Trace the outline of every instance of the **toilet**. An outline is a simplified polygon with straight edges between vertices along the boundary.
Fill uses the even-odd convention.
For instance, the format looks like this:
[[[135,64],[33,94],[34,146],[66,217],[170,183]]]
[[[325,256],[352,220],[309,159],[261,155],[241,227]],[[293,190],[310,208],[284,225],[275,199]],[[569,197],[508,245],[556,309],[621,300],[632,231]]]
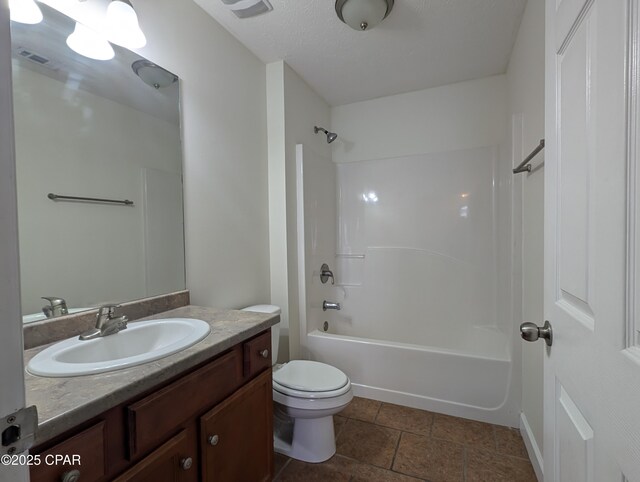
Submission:
[[[346,408],[353,398],[353,392],[349,378],[340,370],[328,364],[305,360],[293,360],[281,365],[276,365],[279,340],[279,324],[272,326],[273,399],[274,403],[274,448],[276,452],[301,461],[317,463],[327,460],[335,454],[336,450],[333,421],[333,415]],[[273,314],[280,314],[280,308],[273,305],[255,305],[242,309],[246,311]]]

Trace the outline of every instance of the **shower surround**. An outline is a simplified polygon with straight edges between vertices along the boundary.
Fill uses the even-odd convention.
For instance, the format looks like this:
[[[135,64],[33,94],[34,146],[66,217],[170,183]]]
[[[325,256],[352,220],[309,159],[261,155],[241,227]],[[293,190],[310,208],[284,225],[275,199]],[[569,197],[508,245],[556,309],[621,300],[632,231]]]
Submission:
[[[511,227],[510,190],[497,147],[485,147],[387,159],[336,164],[299,148],[298,173],[299,233],[303,234],[300,247],[301,343],[308,358],[329,363],[345,371],[353,382],[356,394],[385,401],[507,425],[518,425],[517,387],[513,386],[514,354],[512,349],[516,335],[511,326]],[[335,286],[320,283],[319,266],[328,261],[336,276]],[[342,311],[322,312],[322,300],[340,301]],[[331,192],[335,184],[336,198]]]

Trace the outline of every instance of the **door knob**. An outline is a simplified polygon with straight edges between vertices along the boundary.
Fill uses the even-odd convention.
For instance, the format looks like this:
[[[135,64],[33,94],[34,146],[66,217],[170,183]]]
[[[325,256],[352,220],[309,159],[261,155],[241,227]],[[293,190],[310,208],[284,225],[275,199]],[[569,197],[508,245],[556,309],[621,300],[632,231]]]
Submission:
[[[543,338],[548,346],[552,346],[553,341],[553,337],[552,328],[550,323],[547,319],[542,327],[537,327],[534,323],[530,322],[525,322],[520,325],[521,337],[526,341],[532,342],[538,340],[539,338]]]
[[[219,436],[217,435],[213,435],[208,437],[208,442],[211,446],[215,446],[218,444],[219,440]]]

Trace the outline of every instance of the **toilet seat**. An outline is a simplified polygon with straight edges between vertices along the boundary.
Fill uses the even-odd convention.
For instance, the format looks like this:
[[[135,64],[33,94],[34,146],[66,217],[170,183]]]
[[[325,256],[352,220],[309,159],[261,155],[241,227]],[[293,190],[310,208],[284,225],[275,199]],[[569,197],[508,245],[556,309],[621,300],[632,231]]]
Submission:
[[[350,381],[343,387],[339,389],[325,392],[316,392],[296,390],[281,385],[274,381],[273,384],[273,390],[285,395],[292,397],[310,399],[322,399],[338,397],[348,392],[351,388]]]
[[[294,360],[283,365],[273,373],[273,389],[285,395],[301,398],[328,398],[337,397],[346,393],[351,389],[350,380],[342,371],[332,366],[319,362],[304,360]]]

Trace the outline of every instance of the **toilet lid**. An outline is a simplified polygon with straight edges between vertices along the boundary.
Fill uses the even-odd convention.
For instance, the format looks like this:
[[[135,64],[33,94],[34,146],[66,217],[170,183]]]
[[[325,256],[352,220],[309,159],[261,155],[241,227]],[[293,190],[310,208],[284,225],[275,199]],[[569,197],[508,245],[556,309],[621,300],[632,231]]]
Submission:
[[[278,370],[273,373],[273,381],[279,385],[296,391],[305,392],[325,392],[334,391],[344,387],[349,381],[347,376],[340,370],[332,366],[319,362],[304,360],[295,360],[287,363]]]

